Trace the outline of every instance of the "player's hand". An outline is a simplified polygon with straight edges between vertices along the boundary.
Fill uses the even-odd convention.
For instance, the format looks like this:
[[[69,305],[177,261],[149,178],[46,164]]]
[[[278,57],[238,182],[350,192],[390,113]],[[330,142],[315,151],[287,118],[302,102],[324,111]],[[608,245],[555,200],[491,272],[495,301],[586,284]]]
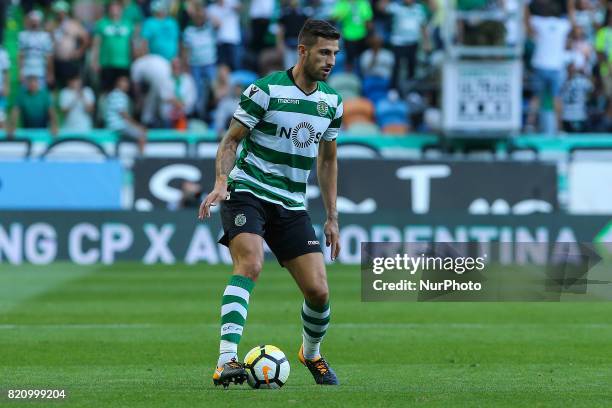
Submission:
[[[228,194],[227,184],[223,184],[221,185],[216,185],[212,192],[209,193],[201,204],[199,210],[198,219],[202,220],[210,217],[210,207],[216,205],[220,200],[225,200]]]
[[[329,247],[331,246],[331,260],[334,261],[337,257],[340,251],[339,234],[339,228],[337,219],[330,219],[328,218],[324,226],[324,232],[326,239],[326,246]]]

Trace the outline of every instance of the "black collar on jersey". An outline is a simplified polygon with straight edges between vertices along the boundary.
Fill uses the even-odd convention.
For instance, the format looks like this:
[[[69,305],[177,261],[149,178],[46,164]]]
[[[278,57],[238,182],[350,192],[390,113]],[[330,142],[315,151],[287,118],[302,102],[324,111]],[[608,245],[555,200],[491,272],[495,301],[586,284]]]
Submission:
[[[316,92],[318,89],[318,83],[317,81],[317,86],[312,92],[308,93],[306,92],[297,85],[293,76],[292,71],[295,66],[290,68],[289,68],[286,72],[289,78],[300,91],[307,96],[309,96]]]

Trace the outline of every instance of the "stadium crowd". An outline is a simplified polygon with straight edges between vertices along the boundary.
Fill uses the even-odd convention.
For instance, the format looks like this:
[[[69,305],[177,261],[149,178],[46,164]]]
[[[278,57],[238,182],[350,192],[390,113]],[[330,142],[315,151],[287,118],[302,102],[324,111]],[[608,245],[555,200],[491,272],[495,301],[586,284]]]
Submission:
[[[434,129],[440,90],[439,65],[444,46],[441,33],[445,10],[443,0],[312,0],[253,0],[249,1],[231,0],[113,0],[106,2],[91,0],[23,0],[13,2],[23,19],[16,46],[12,51],[6,38],[0,51],[0,122],[11,136],[17,126],[24,128],[49,128],[54,135],[59,128],[84,134],[94,127],[105,128],[144,142],[148,128],[186,129],[190,126],[210,127],[221,135],[233,113],[244,87],[261,75],[291,67],[295,62],[298,31],[307,18],[327,19],[336,23],[343,35],[343,46],[329,84],[343,95],[345,102],[344,128],[356,134],[405,134],[412,130],[425,131]],[[604,0],[532,0],[526,8],[525,28],[524,127],[526,131],[565,132],[608,131],[612,130],[612,3]],[[463,27],[464,42],[475,41],[514,42],[516,30],[508,23],[488,27],[475,25],[476,31]],[[455,0],[461,10],[516,9],[524,3],[519,0]],[[2,2],[0,13],[2,33],[6,34],[7,2]],[[10,66],[17,66],[14,84],[10,79]]]

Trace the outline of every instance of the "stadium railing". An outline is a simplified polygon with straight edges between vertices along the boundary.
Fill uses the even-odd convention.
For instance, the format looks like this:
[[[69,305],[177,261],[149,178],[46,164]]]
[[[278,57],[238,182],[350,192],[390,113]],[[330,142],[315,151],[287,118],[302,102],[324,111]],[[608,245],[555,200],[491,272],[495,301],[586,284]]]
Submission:
[[[581,149],[596,150],[612,150],[612,134],[575,134],[552,137],[538,134],[527,134],[508,140],[493,141],[490,147],[479,149],[467,148],[460,145],[445,150],[440,138],[434,134],[413,133],[401,136],[380,134],[362,135],[357,136],[344,132],[338,138],[338,145],[356,144],[374,149],[382,157],[405,158],[425,158],[432,155],[441,158],[447,153],[457,151],[463,152],[462,156],[469,156],[476,150],[483,150],[494,158],[511,159],[559,160],[569,160],[572,153]],[[28,157],[35,158],[44,156],[52,145],[61,145],[69,141],[80,141],[99,146],[108,157],[136,157],[138,153],[135,143],[120,140],[113,132],[95,129],[85,136],[62,132],[54,138],[46,129],[22,129],[17,131],[14,139],[7,139],[4,133],[0,131],[0,159],[12,158],[16,159]],[[162,129],[149,130],[147,145],[143,157],[214,157],[218,140],[214,132],[184,132]]]

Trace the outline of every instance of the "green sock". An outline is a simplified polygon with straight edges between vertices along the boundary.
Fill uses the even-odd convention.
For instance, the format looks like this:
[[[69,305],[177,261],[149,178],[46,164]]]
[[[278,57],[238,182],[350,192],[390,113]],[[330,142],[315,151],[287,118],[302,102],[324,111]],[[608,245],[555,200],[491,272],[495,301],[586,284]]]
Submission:
[[[247,315],[250,294],[254,286],[254,281],[247,277],[233,274],[223,294],[221,312],[221,331],[220,354],[218,365],[219,366],[232,359],[237,357],[237,346],[240,342]]]
[[[324,337],[330,321],[330,309],[329,304],[318,307],[304,301],[301,313],[303,325],[303,351],[305,359],[313,360],[320,357],[320,344]]]

